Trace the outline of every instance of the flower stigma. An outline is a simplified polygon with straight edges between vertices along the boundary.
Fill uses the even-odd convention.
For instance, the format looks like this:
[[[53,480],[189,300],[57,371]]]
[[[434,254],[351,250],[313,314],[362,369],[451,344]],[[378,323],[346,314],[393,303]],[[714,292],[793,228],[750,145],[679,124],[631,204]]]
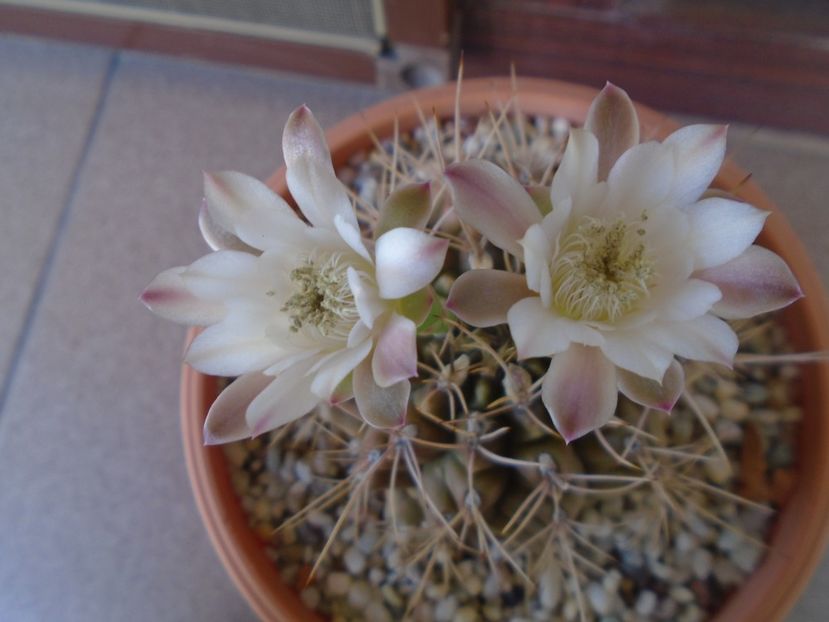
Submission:
[[[333,254],[321,262],[308,257],[305,262],[291,271],[290,278],[294,286],[294,292],[280,310],[290,315],[292,332],[297,332],[304,327],[315,327],[322,336],[346,338],[349,332],[359,317],[353,295],[348,283],[347,274],[348,265],[341,258],[340,254]]]
[[[551,266],[553,304],[559,313],[571,319],[585,321],[612,322],[636,309],[639,302],[646,298],[655,281],[654,261],[649,257],[643,239],[646,233],[647,212],[643,212],[638,219],[630,220],[619,219],[612,223],[606,223],[592,217],[585,217],[575,230],[565,236]]]

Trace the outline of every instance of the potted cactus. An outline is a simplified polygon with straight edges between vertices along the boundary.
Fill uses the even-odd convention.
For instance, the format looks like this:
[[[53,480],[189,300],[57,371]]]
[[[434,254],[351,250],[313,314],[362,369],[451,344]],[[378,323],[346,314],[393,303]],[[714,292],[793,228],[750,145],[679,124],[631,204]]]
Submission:
[[[265,619],[305,619],[313,609],[334,619],[494,620],[507,619],[778,619],[784,614],[814,564],[825,536],[827,462],[814,450],[829,434],[819,416],[826,385],[826,369],[794,365],[819,359],[827,345],[819,284],[779,214],[775,228],[754,244],[768,215],[766,200],[734,165],[723,166],[724,126],[675,127],[651,111],[634,107],[624,91],[610,84],[595,97],[587,89],[549,82],[473,81],[372,108],[363,123],[342,125],[326,138],[306,107],[297,108],[286,125],[283,144],[286,168],[266,185],[239,173],[208,174],[199,225],[213,252],[190,265],[161,272],[142,297],[162,317],[207,328],[192,334],[183,378],[182,411],[188,466],[203,516],[226,566],[257,612]],[[771,313],[801,298],[785,315]]]

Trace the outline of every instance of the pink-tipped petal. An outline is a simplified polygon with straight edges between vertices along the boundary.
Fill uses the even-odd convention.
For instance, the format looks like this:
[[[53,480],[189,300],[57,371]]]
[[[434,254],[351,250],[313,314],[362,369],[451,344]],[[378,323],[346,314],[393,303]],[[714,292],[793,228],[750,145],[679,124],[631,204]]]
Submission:
[[[735,333],[728,324],[709,313],[696,319],[684,322],[651,324],[648,328],[648,336],[656,343],[679,356],[694,360],[718,363],[731,368],[739,344]]]
[[[275,379],[260,373],[253,373],[239,377],[223,390],[210,408],[204,426],[204,445],[212,445],[236,441],[251,437],[251,433],[246,421],[246,411],[253,400]]]
[[[367,281],[366,277],[349,265],[347,269],[347,279],[361,320],[368,328],[372,328],[377,317],[384,312],[386,306],[383,300],[379,296],[375,286]]]
[[[369,354],[372,344],[371,339],[367,339],[352,347],[336,351],[322,358],[318,364],[313,367],[309,373],[314,376],[311,386],[311,391],[321,399],[328,400],[338,386]]]
[[[260,320],[251,320],[250,315],[245,313],[231,313],[220,322],[212,325],[198,335],[188,349],[185,360],[194,368],[209,375],[232,377],[266,369],[273,365],[285,356],[286,352],[264,334],[265,324]]]
[[[673,359],[660,383],[617,367],[618,389],[627,397],[640,405],[670,413],[683,391],[685,383],[684,371],[681,364]]]
[[[380,296],[385,299],[400,299],[425,287],[439,274],[443,266],[449,242],[414,229],[401,227],[392,230],[384,234],[377,240],[375,248],[376,276]]]
[[[310,391],[311,377],[307,375],[308,363],[288,368],[269,383],[251,403],[246,412],[246,423],[254,437],[282,426],[303,416],[309,412],[320,402],[320,398]]]
[[[639,122],[637,113],[631,99],[625,91],[608,82],[591,104],[584,127],[596,136],[599,147],[598,170],[597,176],[599,181],[607,179],[608,174],[614,164],[623,153],[639,143]]]
[[[214,324],[223,319],[226,314],[225,306],[218,302],[204,300],[194,295],[186,286],[182,276],[186,268],[182,267],[177,267],[166,270],[155,277],[140,296],[141,302],[154,313],[165,319],[184,324],[204,326]]]
[[[688,205],[697,200],[713,181],[722,164],[725,154],[727,126],[698,124],[684,127],[671,134],[663,143],[674,148],[676,177],[671,195],[677,205]]]
[[[542,382],[542,399],[550,414],[556,428],[568,443],[606,424],[613,416],[617,402],[617,379],[615,366],[605,358],[599,349],[573,344],[567,350],[554,356],[549,369]]]
[[[633,210],[635,215],[639,216],[642,210],[651,209],[665,201],[672,191],[675,173],[673,160],[667,147],[655,142],[647,142],[635,146],[623,153],[612,167],[608,175],[608,197],[613,205]]]
[[[782,258],[763,247],[752,245],[744,252],[727,263],[698,272],[695,277],[712,283],[718,287],[722,293],[722,298],[713,308],[713,313],[727,319],[747,318],[762,313],[782,308],[801,298],[803,294],[796,279]]]
[[[202,221],[208,232],[204,237],[209,244],[211,234],[221,232],[234,236],[247,246],[262,250],[277,246],[284,240],[290,240],[299,235],[307,228],[285,201],[259,180],[238,172],[226,171],[222,172],[204,174],[204,185],[206,216]]]
[[[507,316],[511,334],[516,346],[519,359],[553,355],[569,348],[572,342],[592,346],[599,346],[605,341],[598,331],[584,324],[554,314],[544,306],[540,298],[532,297],[520,300],[509,309]]]
[[[535,295],[527,286],[524,275],[498,270],[472,270],[462,274],[453,284],[446,302],[446,307],[467,323],[477,327],[489,327],[506,322],[509,309],[518,301]]]
[[[589,131],[582,129],[573,129],[570,134],[561,163],[553,179],[551,187],[551,198],[554,208],[567,198],[579,197],[588,191],[598,180],[598,169],[599,147],[597,138]]]
[[[671,321],[686,321],[705,314],[721,299],[722,295],[719,289],[713,284],[704,280],[693,278],[686,280],[666,302],[665,306],[661,309],[661,313],[664,318]]]
[[[372,360],[372,371],[376,383],[381,387],[386,388],[402,380],[417,376],[416,324],[412,321],[395,313],[388,320],[378,336]]]
[[[362,239],[359,227],[338,214],[334,218],[334,225],[336,230],[345,243],[353,250],[369,263],[371,262],[371,257]]]
[[[673,358],[673,353],[653,338],[645,327],[642,331],[632,330],[622,330],[608,331],[604,333],[604,342],[601,346],[604,355],[619,368],[655,381],[660,381],[663,377]]]
[[[445,175],[452,193],[455,210],[462,221],[473,226],[495,245],[517,256],[522,256],[522,251],[518,241],[530,226],[541,221],[542,217],[537,207],[523,187],[507,173],[493,163],[479,160],[472,160],[451,165],[446,169]]]
[[[198,222],[199,229],[204,240],[212,250],[237,250],[252,253],[258,252],[257,250],[245,243],[232,232],[222,228],[214,218],[210,214],[206,199],[204,199],[199,211]]]
[[[384,388],[379,386],[375,381],[370,362],[366,360],[355,369],[353,376],[353,385],[355,400],[360,414],[365,421],[373,427],[383,429],[399,428],[405,424],[411,386],[409,380],[403,380],[389,387]]]
[[[395,228],[404,227],[419,229],[425,226],[428,221],[432,208],[431,204],[430,183],[424,183],[410,184],[399,188],[390,195],[380,211],[380,220],[374,234],[377,237]]]
[[[283,152],[287,170],[286,178],[290,191],[306,218],[315,226],[333,228],[335,216],[339,215],[354,228],[358,228],[356,217],[344,185],[336,178],[324,133],[311,112],[306,106],[301,106],[290,115],[283,133]]]
[[[718,198],[709,198],[698,202],[687,209],[690,227],[689,237],[694,255],[694,270],[700,270],[721,265],[742,254],[752,243],[760,232],[769,213],[758,209],[746,203]]]

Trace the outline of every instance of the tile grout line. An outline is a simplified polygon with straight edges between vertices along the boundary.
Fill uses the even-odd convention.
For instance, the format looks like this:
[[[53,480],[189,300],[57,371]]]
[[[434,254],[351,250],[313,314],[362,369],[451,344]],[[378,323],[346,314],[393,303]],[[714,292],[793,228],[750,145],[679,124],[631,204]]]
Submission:
[[[0,386],[0,423],[5,410],[5,406],[19,366],[22,355],[31,333],[35,316],[40,306],[57,254],[63,235],[66,230],[78,189],[81,176],[93,144],[110,91],[114,77],[120,63],[120,51],[116,50],[112,53],[104,74],[100,89],[100,94],[94,108],[81,150],[68,185],[68,190],[49,244],[48,250],[35,280],[35,286],[27,307],[24,321],[13,348],[8,371]]]

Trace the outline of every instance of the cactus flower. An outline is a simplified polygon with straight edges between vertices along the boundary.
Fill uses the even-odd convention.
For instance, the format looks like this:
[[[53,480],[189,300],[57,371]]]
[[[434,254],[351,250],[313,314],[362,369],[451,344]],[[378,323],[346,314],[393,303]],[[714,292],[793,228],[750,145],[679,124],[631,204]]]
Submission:
[[[725,158],[725,126],[693,125],[674,132],[662,142],[639,143],[638,117],[627,93],[609,83],[592,104],[585,127],[573,130],[550,189],[551,211],[543,216],[523,186],[492,162],[470,161],[451,165],[445,173],[459,217],[487,237],[491,243],[524,261],[524,274],[493,270],[471,270],[457,279],[446,303],[460,318],[477,327],[508,323],[519,358],[553,357],[542,384],[542,399],[558,430],[569,442],[607,423],[615,411],[618,391],[646,406],[670,412],[684,385],[682,369],[675,357],[731,365],[738,346],[737,336],[724,319],[743,318],[782,307],[802,296],[796,280],[780,256],[753,244],[768,214],[745,203],[719,197],[702,198]]]
[[[286,202],[258,180],[236,172],[205,174],[205,201],[198,221],[204,238],[214,251],[186,267],[171,268],[158,275],[142,294],[142,301],[155,313],[172,321],[207,327],[192,343],[186,355],[187,362],[203,373],[237,377],[212,405],[205,424],[205,443],[226,442],[264,433],[310,412],[321,400],[338,401],[354,394],[362,416],[372,425],[391,428],[403,422],[409,395],[409,378],[417,375],[416,322],[405,300],[421,294],[441,269],[448,243],[413,227],[396,226],[384,232],[374,243],[363,239],[352,202],[340,181],[336,178],[324,134],[308,108],[301,107],[291,114],[282,136],[288,186],[307,222],[299,217]]]

